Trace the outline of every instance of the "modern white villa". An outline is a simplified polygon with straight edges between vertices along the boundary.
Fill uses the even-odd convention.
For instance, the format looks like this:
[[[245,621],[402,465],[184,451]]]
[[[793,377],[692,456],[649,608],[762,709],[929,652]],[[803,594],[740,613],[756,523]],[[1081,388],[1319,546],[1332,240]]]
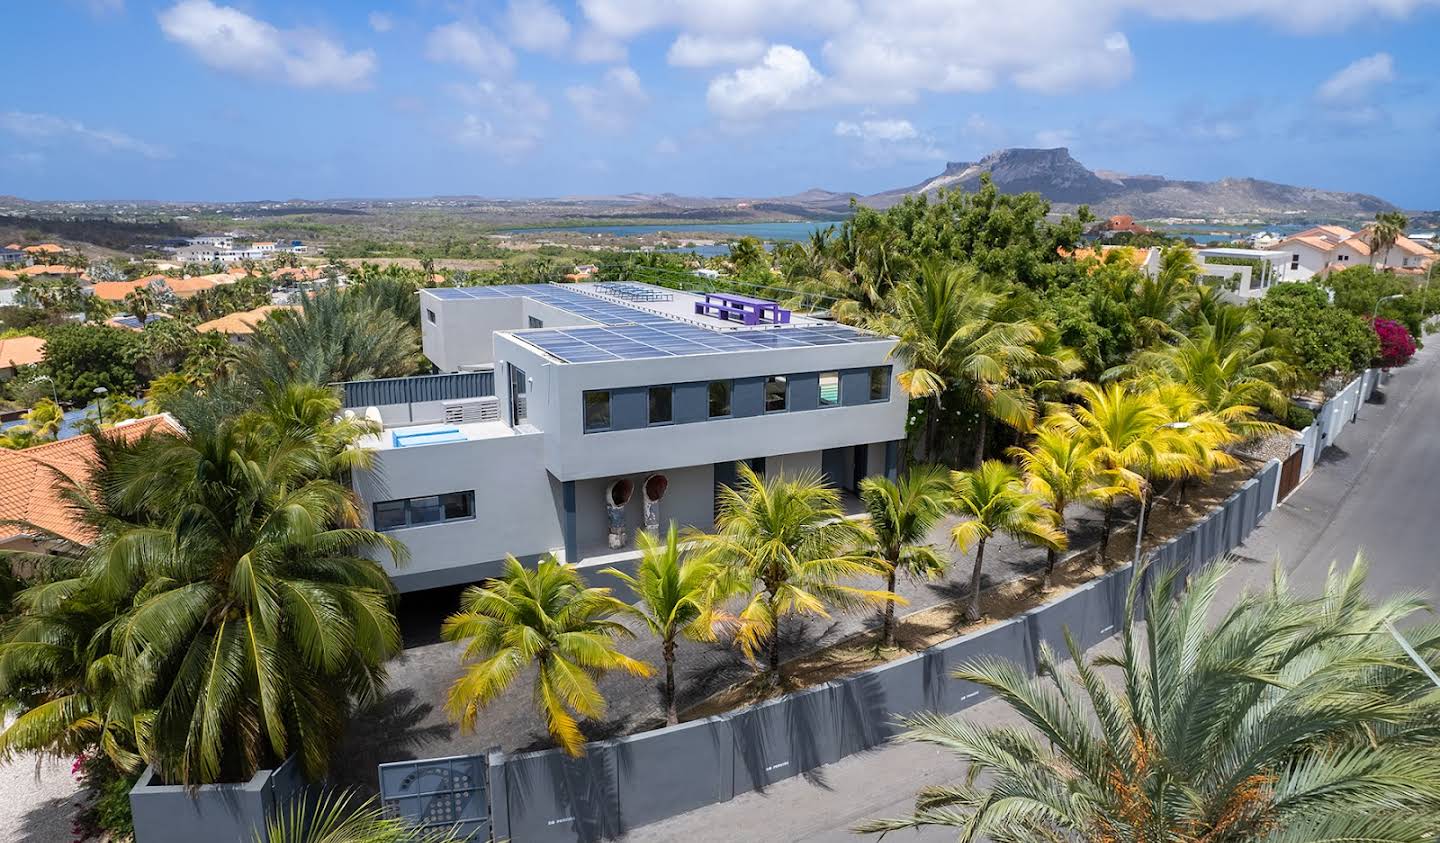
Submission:
[[[1357,265],[1372,265],[1377,269],[1386,269],[1403,274],[1422,274],[1436,258],[1435,252],[1408,237],[1400,236],[1392,247],[1372,257],[1368,230],[1357,232],[1337,225],[1321,225],[1294,234],[1277,243],[1274,248],[1288,255],[1289,280],[1304,280]]]
[[[1273,285],[1292,279],[1287,275],[1286,254],[1284,251],[1225,247],[1201,247],[1193,250],[1202,280],[1208,283],[1226,283],[1235,280],[1235,288],[1226,292],[1226,298],[1242,304],[1251,299],[1262,297]]]
[[[346,407],[382,422],[384,432],[365,443],[374,450],[374,466],[354,478],[371,526],[405,542],[412,559],[391,573],[402,592],[470,582],[495,574],[507,553],[529,562],[550,553],[574,565],[609,563],[633,553],[637,532],[669,523],[709,530],[714,522],[718,487],[735,482],[739,462],[767,475],[817,472],[850,495],[864,476],[895,473],[908,410],[896,380],[895,339],[791,312],[772,302],[731,294],[691,294],[634,282],[429,289],[420,292],[424,354],[446,374],[345,384]]]

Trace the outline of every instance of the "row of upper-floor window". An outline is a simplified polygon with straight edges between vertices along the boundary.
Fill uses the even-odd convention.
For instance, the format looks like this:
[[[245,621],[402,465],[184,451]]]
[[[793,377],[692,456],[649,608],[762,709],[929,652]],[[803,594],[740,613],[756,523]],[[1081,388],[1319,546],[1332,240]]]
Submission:
[[[374,529],[382,532],[410,527],[472,519],[475,514],[474,490],[472,490],[394,500],[373,502],[372,511]]]
[[[735,399],[736,379],[717,379],[711,381],[649,386],[644,388],[646,407],[644,423],[615,424],[614,398],[623,390],[586,390],[583,396],[583,431],[588,433],[690,422],[732,418],[736,416]],[[820,409],[845,405],[858,405],[886,401],[890,399],[891,366],[877,366],[866,369],[769,376],[762,379],[760,412],[745,413],[746,416],[787,412],[793,409]],[[676,394],[679,389],[703,387],[705,411],[676,419]],[[812,384],[815,392],[806,396],[797,394],[801,383],[809,390]]]

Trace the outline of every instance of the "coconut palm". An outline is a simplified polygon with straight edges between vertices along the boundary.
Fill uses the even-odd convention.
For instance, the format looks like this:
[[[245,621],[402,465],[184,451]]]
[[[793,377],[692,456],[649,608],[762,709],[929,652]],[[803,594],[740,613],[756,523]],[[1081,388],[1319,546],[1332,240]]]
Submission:
[[[296,754],[307,776],[322,776],[352,707],[375,699],[384,681],[384,662],[399,650],[399,634],[390,608],[393,588],[382,566],[362,554],[375,547],[404,562],[404,547],[361,526],[357,499],[331,472],[353,441],[305,437],[261,428],[248,413],[211,429],[191,429],[185,437],[159,434],[129,442],[94,436],[99,465],[94,482],[60,481],[61,495],[95,539],[74,561],[59,569],[65,577],[23,595],[21,617],[40,622],[59,597],[113,606],[113,618],[85,644],[88,693],[97,698],[90,675],[106,671],[129,692],[125,705],[142,714],[147,734],[136,739],[165,780],[193,785],[247,779],[259,768]],[[339,401],[331,399],[327,419],[339,411]]]
[[[461,596],[459,611],[443,621],[442,634],[446,640],[465,642],[461,657],[463,673],[450,688],[447,705],[451,715],[470,731],[481,710],[508,689],[527,666],[534,665],[534,699],[553,739],[570,755],[582,756],[585,744],[577,719],[602,717],[606,706],[595,680],[605,672],[618,669],[638,676],[649,676],[651,667],[616,650],[615,639],[633,634],[615,618],[627,609],[607,588],[588,588],[578,573],[548,556],[531,570],[508,556],[501,576],[481,586],[471,586]]]
[[[33,407],[22,416],[23,423],[0,432],[0,448],[19,449],[54,441],[64,421],[64,411],[49,398],[37,400]]]
[[[1103,485],[1109,475],[1101,471],[1092,446],[1085,438],[1066,433],[1052,427],[1040,429],[1027,447],[1012,447],[1007,453],[1020,464],[1027,490],[1041,499],[1053,511],[1056,531],[1068,537],[1065,514],[1069,504],[1108,499],[1125,491]],[[1047,545],[1047,561],[1042,587],[1049,588],[1059,553],[1058,545]]]
[[[891,600],[905,602],[892,593],[856,587],[845,581],[883,574],[883,569],[869,558],[848,552],[863,537],[860,528],[844,517],[838,492],[812,472],[789,478],[781,476],[760,477],[748,466],[741,463],[736,487],[722,487],[714,532],[698,538],[703,557],[722,566],[720,593],[744,596],[744,605],[735,618],[737,647],[754,663],[765,653],[767,679],[772,686],[782,684],[781,624],[789,614],[828,617],[829,609],[879,605]]]
[[[944,570],[947,560],[925,541],[928,532],[944,515],[948,508],[950,491],[947,472],[936,466],[914,466],[897,482],[881,475],[862,479],[859,495],[869,514],[869,523],[864,525],[863,550],[884,568],[887,592],[895,593],[898,573],[917,578],[937,575]],[[881,647],[894,647],[894,601],[886,601],[882,610]]]
[[[1096,497],[1106,507],[1100,545],[1100,559],[1106,559],[1113,526],[1114,505],[1122,496],[1140,494],[1145,478],[1144,471],[1158,464],[1163,458],[1170,440],[1161,432],[1172,420],[1150,394],[1129,389],[1119,384],[1100,385],[1085,383],[1076,391],[1082,403],[1057,409],[1046,418],[1044,426],[1081,439],[1089,449],[1103,480],[1102,485],[1106,491]]]
[[[912,816],[867,822],[859,830],[871,833],[934,826],[952,828],[963,841],[1180,841],[1194,843],[1336,843],[1361,840],[1412,843],[1434,841],[1440,812],[1440,754],[1435,751],[1440,698],[1385,630],[1418,606],[1407,598],[1372,605],[1364,593],[1363,563],[1344,573],[1331,573],[1319,599],[1297,598],[1279,575],[1271,590],[1241,599],[1209,624],[1227,565],[1214,566],[1172,599],[1175,573],[1161,578],[1147,596],[1143,630],[1136,628],[1136,591],[1127,604],[1121,653],[1087,659],[1071,639],[1072,673],[1042,643],[1039,680],[1031,680],[1022,666],[988,657],[963,665],[953,676],[988,688],[1025,721],[1024,725],[983,725],[957,717],[915,716],[904,739],[952,750],[970,765],[963,781],[920,790]],[[1409,631],[1411,641],[1434,664],[1440,664],[1440,627],[1432,623]],[[1118,671],[1114,681],[1102,669]]]
[[[1029,320],[1003,318],[1004,297],[983,287],[971,266],[932,261],[922,266],[920,273],[898,289],[895,315],[879,320],[876,325],[900,338],[895,349],[908,366],[898,379],[910,398],[926,399],[931,403],[926,415],[926,455],[935,459],[942,396],[953,387],[979,404],[976,463],[982,459],[990,417],[1023,432],[1032,426],[1036,412],[1036,401],[1019,383],[1016,372],[1037,368],[1041,362],[1034,346],[1046,337],[1041,327]]]
[[[647,533],[639,534],[642,556],[634,576],[613,568],[601,571],[622,581],[633,591],[637,599],[633,611],[660,642],[665,673],[661,699],[669,726],[679,723],[674,672],[677,641],[682,636],[699,641],[714,641],[717,625],[724,622],[724,614],[717,610],[716,580],[720,569],[715,564],[691,557],[680,547],[677,528],[672,520],[664,542],[660,542]]]
[[[1169,381],[1184,384],[1196,392],[1204,409],[1214,413],[1222,413],[1234,407],[1264,408],[1282,418],[1289,407],[1288,391],[1297,383],[1297,375],[1275,338],[1248,318],[1248,311],[1227,306],[1214,314],[1214,321],[1203,321],[1177,345],[1141,351],[1131,363],[1106,374],[1135,377],[1143,386],[1153,386]],[[1236,432],[1248,437],[1273,432],[1275,426],[1262,424],[1253,426],[1237,425]]]
[[[953,472],[952,477],[954,509],[965,519],[952,529],[952,540],[962,554],[973,544],[977,548],[970,581],[970,597],[964,617],[972,621],[980,619],[980,585],[986,543],[997,534],[1007,535],[1022,542],[1038,545],[1059,551],[1066,546],[1066,535],[1055,527],[1056,513],[1046,508],[1039,497],[1026,489],[1017,469],[997,460],[987,460],[974,470]]]

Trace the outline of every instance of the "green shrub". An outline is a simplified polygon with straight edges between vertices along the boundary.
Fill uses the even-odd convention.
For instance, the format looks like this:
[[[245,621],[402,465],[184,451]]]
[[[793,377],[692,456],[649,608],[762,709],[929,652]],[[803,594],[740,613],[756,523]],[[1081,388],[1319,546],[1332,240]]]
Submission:
[[[120,840],[133,837],[134,830],[129,793],[140,775],[123,772],[104,753],[80,754],[72,767],[72,773],[87,790],[90,801],[77,818],[77,836],[83,833],[85,837],[98,836],[98,832],[106,832],[111,839]]]
[[[1296,404],[1291,404],[1288,409],[1287,416],[1283,421],[1290,428],[1299,431],[1313,424],[1315,419],[1314,412],[1303,406]]]

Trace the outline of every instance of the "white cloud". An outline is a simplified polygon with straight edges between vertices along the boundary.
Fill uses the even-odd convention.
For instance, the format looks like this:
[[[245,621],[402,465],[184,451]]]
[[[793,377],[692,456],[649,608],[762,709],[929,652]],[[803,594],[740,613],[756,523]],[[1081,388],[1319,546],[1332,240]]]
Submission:
[[[632,114],[647,103],[649,98],[634,70],[626,65],[609,69],[597,85],[577,85],[566,88],[565,95],[577,112],[582,122],[594,130],[607,133],[618,133],[627,128]]]
[[[368,22],[372,30],[378,33],[386,33],[392,30],[394,26],[394,20],[389,14],[378,11],[372,11],[368,17]]]
[[[944,155],[930,135],[918,129],[909,120],[894,118],[868,118],[858,121],[839,121],[834,128],[834,134],[839,137],[851,139],[857,142],[857,155],[855,163],[864,166],[888,166],[899,162],[944,159]]]
[[[457,21],[434,28],[427,38],[425,56],[433,61],[458,64],[484,77],[496,77],[508,74],[515,67],[515,55],[491,30],[483,26]]]
[[[1316,93],[1317,98],[1324,102],[1339,104],[1361,102],[1378,87],[1394,80],[1395,76],[1393,58],[1387,53],[1382,52],[1354,61],[1333,75],[1320,85]]]
[[[678,0],[580,0],[581,11],[596,29],[619,39],[627,39],[648,31],[665,28],[676,28],[696,34],[740,36],[779,32],[807,33],[836,31],[845,27],[855,18],[858,9],[856,0]]]
[[[511,40],[518,46],[527,50],[545,52],[558,52],[565,47],[569,39],[571,27],[564,15],[544,0],[510,0],[507,9],[507,27]]]
[[[1044,129],[1036,132],[1034,139],[1036,146],[1044,148],[1067,147],[1073,143],[1076,137],[1075,132],[1069,129]]]
[[[735,65],[753,62],[762,56],[767,48],[765,42],[757,37],[729,38],[681,33],[673,43],[666,54],[669,65],[683,67],[707,67],[717,65]]]
[[[592,28],[581,32],[574,40],[573,57],[578,61],[588,63],[618,63],[626,61],[629,52],[623,42],[609,35],[600,32]]]
[[[902,119],[886,119],[884,120],[865,120],[859,123],[843,121],[837,123],[834,131],[837,136],[859,138],[863,140],[895,142],[917,138],[919,133],[910,121]]]
[[[485,80],[474,84],[453,86],[451,92],[464,109],[453,139],[462,144],[484,148],[508,159],[518,158],[538,147],[544,138],[546,124],[550,116],[550,105],[531,84],[520,82],[508,83]]]
[[[77,140],[89,146],[103,151],[135,154],[152,159],[164,159],[172,157],[172,153],[166,148],[140,140],[116,130],[92,128],[79,121],[48,114],[14,111],[0,113],[0,130],[31,141]]]
[[[375,55],[371,50],[349,51],[329,37],[315,31],[283,30],[232,7],[219,6],[209,0],[184,0],[159,13],[159,23],[166,38],[187,48],[201,61],[217,69],[258,78],[276,78],[300,87],[324,87],[355,88],[367,85],[376,67]]]
[[[759,119],[769,112],[800,109],[815,106],[814,99],[824,80],[804,52],[788,45],[779,44],[770,46],[760,63],[714,78],[708,87],[707,102],[711,109],[722,116],[739,120]]]

